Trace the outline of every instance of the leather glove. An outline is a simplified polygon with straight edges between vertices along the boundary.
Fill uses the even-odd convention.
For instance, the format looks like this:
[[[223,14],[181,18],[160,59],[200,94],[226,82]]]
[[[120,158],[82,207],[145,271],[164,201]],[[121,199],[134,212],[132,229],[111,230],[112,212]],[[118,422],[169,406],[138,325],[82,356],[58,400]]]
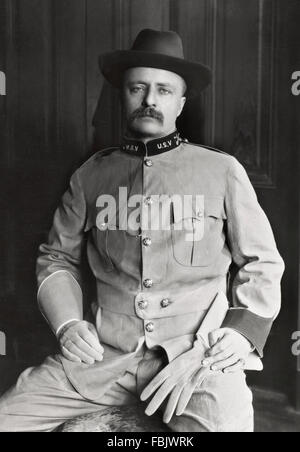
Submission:
[[[211,369],[202,367],[202,362],[208,349],[201,337],[198,337],[194,344],[192,349],[179,356],[154,377],[154,379],[146,386],[141,395],[141,400],[146,401],[156,391],[157,391],[147,407],[145,412],[149,417],[155,412],[169,396],[166,408],[164,412],[163,421],[168,424],[176,411],[177,417],[183,413],[197,385],[201,383],[205,379],[207,375],[212,373]]]

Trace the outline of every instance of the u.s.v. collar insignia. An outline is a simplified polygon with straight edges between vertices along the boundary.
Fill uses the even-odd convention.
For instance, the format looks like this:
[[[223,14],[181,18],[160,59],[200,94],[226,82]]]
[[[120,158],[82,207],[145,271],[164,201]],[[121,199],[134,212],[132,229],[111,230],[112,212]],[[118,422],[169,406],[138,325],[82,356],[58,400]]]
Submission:
[[[178,132],[176,131],[171,134],[167,136],[147,142],[146,144],[141,141],[130,139],[125,137],[121,149],[123,151],[132,154],[143,156],[151,156],[160,154],[174,149],[180,145],[183,140],[181,138]]]

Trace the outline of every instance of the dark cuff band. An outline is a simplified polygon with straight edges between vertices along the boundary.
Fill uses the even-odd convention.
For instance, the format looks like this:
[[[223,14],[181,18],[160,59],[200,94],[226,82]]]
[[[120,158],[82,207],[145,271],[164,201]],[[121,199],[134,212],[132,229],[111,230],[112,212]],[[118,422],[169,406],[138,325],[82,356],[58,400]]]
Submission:
[[[270,332],[273,322],[273,318],[265,318],[257,315],[246,309],[233,308],[228,310],[227,314],[222,325],[223,328],[231,328],[240,333],[248,339],[253,345],[257,351],[260,357],[263,357],[263,351],[265,344]]]

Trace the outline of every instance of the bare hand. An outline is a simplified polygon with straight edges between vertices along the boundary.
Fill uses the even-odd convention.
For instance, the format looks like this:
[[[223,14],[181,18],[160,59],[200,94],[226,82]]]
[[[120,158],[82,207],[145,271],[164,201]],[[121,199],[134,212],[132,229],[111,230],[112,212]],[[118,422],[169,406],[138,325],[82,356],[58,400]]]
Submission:
[[[225,373],[235,372],[244,367],[247,358],[252,348],[251,343],[242,335],[236,331],[230,328],[222,328],[214,331],[209,334],[210,349],[206,353],[207,358],[202,361],[202,365],[209,368],[214,371],[219,371],[221,370]]]
[[[62,353],[64,357],[71,361],[80,362],[91,365],[95,363],[95,361],[102,361],[104,350],[99,341],[97,332],[93,324],[85,321],[75,321],[68,324],[63,328],[58,337],[58,340],[60,344]]]

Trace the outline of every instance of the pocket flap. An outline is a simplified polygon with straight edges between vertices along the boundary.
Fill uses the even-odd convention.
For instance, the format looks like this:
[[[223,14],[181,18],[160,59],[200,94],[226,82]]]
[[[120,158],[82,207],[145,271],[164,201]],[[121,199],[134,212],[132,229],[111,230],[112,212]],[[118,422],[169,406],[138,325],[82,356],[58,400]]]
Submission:
[[[182,222],[185,219],[194,218],[200,221],[205,217],[212,217],[224,219],[228,219],[227,218],[224,205],[224,199],[221,197],[208,197],[204,195],[199,195],[195,196],[189,196],[183,197],[182,202],[176,200],[172,202],[172,208],[174,219],[174,223]]]
[[[95,227],[100,231],[105,231],[108,229],[115,229],[118,224],[118,220],[116,216],[117,215],[107,215],[107,213],[106,209],[102,209],[97,212],[97,210],[92,210],[88,215],[84,231],[86,232],[90,230],[94,227]]]
[[[205,204],[204,212],[205,210],[205,216],[218,218],[227,219],[226,212],[225,213],[224,199],[221,197],[205,197],[204,206]]]
[[[204,218],[204,195],[187,195],[177,199],[176,198],[172,200],[172,210],[174,219],[174,223],[178,223],[184,221],[182,220],[188,219],[195,218],[200,221]]]

